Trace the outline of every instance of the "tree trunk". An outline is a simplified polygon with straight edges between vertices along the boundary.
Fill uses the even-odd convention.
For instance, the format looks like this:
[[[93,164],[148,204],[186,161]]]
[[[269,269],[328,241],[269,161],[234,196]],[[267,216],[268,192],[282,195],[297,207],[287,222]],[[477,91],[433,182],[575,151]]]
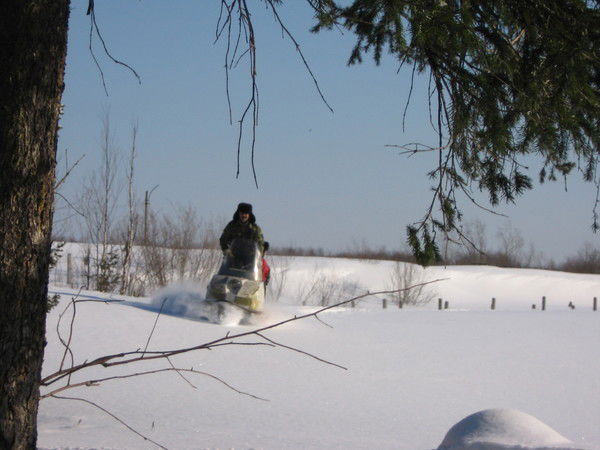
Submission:
[[[69,8],[69,0],[3,0],[0,18],[0,374],[0,449],[35,449],[40,377],[45,343],[45,326],[50,249],[56,148],[61,96],[63,92]]]

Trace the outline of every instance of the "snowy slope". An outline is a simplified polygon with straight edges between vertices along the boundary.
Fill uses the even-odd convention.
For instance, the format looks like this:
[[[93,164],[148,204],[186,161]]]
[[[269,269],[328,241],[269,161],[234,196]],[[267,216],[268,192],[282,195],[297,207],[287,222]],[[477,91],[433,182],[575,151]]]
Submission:
[[[203,448],[326,448],[431,450],[438,447],[455,424],[477,411],[501,408],[526,412],[572,442],[564,448],[600,449],[600,430],[597,423],[600,412],[600,312],[591,312],[591,298],[600,294],[600,277],[553,272],[478,267],[428,268],[425,279],[450,278],[435,285],[435,296],[450,301],[450,311],[437,311],[437,302],[416,308],[381,308],[381,299],[365,301],[354,308],[333,309],[319,316],[326,324],[309,317],[265,332],[266,337],[345,367],[335,367],[289,349],[264,346],[228,346],[185,354],[171,359],[175,366],[203,371],[268,402],[235,392],[209,376],[187,374],[188,383],[175,372],[159,373],[131,379],[107,381],[99,386],[73,389],[58,394],[92,400],[127,422],[130,426],[164,446],[172,449]],[[147,349],[154,350],[191,346],[316,310],[293,304],[308,280],[323,276],[355,282],[372,291],[386,288],[393,263],[315,258],[297,258],[287,262],[287,281],[280,303],[273,304],[254,326],[220,326],[187,318],[182,314],[161,314]],[[134,300],[147,305],[90,303],[78,304],[72,346],[77,363],[105,354],[145,348],[157,316],[151,298]],[[155,448],[106,414],[82,401],[44,399],[40,405],[38,445],[42,448]],[[70,298],[63,294],[61,304],[49,313],[45,375],[58,368],[63,352],[56,338],[56,321]],[[496,433],[495,449],[513,448],[537,448],[531,443],[515,447],[515,433]],[[130,368],[128,373],[169,366],[166,362],[150,362]],[[538,303],[542,295],[548,297],[548,311],[531,311],[531,303]],[[79,380],[104,377],[112,369],[96,368]],[[62,319],[63,336],[67,335],[70,311]],[[242,339],[244,343],[266,342],[255,335]],[[490,297],[497,297],[497,311],[489,311]],[[576,306],[574,312],[565,306],[571,300]],[[53,286],[54,290],[67,291],[63,286]],[[121,366],[115,373],[128,372]]]

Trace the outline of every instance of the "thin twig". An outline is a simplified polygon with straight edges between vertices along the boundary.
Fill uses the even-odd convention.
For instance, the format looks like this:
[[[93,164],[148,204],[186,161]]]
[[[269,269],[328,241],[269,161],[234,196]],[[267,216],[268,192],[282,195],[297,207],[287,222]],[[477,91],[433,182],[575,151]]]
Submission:
[[[154,332],[157,325],[157,323],[160,317],[165,304],[169,297],[165,297],[162,302],[159,310],[157,314],[152,328],[147,340],[143,353],[145,353],[146,352]]]
[[[414,61],[413,65],[410,84],[410,87],[407,100],[405,106],[403,114],[402,123],[402,127],[403,133],[405,130],[405,123],[407,111],[409,106],[413,90],[414,84],[414,79],[417,63],[415,62]]]
[[[62,371],[67,354],[70,354],[71,358],[71,367],[74,363],[74,358],[73,353],[70,347],[73,331],[74,322],[76,315],[76,309],[75,305],[77,298],[81,292],[82,288],[80,288],[78,292],[71,300],[59,316],[56,327],[57,335],[61,343],[65,348],[60,364],[59,368],[59,372]],[[69,336],[67,342],[63,339],[60,330],[60,324],[65,313],[72,306],[73,308],[73,312],[69,328]]]
[[[97,59],[93,49],[93,32],[95,31],[102,44],[102,45],[107,56],[115,63],[125,67],[131,71],[137,79],[139,84],[141,84],[141,79],[137,72],[132,67],[125,63],[114,58],[110,53],[102,36],[95,17],[95,7],[94,0],[89,0],[88,7],[86,15],[90,15],[90,20],[89,43],[88,47],[94,61],[100,73],[102,83],[106,96],[108,96],[108,92],[103,71]]]
[[[56,195],[64,200],[71,209],[78,215],[82,217],[86,217],[85,214],[80,211],[64,196],[60,193],[59,192],[55,192],[55,196]]]
[[[119,380],[166,372],[189,373],[206,376],[224,385],[228,388],[239,394],[251,397],[263,401],[268,401],[268,400],[240,390],[234,387],[220,378],[209,373],[192,369],[188,369],[173,367],[165,368],[139,372],[123,375],[119,375],[96,379],[92,379],[73,384],[68,384],[45,394],[40,396],[41,399],[51,397],[55,397],[56,394],[70,389],[87,386],[97,386],[104,382],[108,381]]]
[[[54,186],[54,189],[56,192],[68,177],[70,174],[76,167],[79,163],[85,156],[86,155],[82,155],[71,167],[68,167],[65,173],[61,179],[56,182]]]
[[[323,363],[337,367],[344,370],[349,370],[345,367],[327,360],[321,358],[309,353],[299,349],[279,343],[271,339],[260,333],[255,333],[260,337],[264,339],[278,347],[280,347],[296,352],[300,353],[316,360]]]
[[[181,373],[181,371],[177,369],[173,363],[170,358],[166,358],[170,365],[185,382],[190,385],[193,389],[197,389],[197,387]]]
[[[165,450],[169,450],[164,446],[149,438],[130,426],[130,425],[106,409],[102,407],[96,403],[86,399],[77,397],[72,397],[56,396],[56,395],[51,397],[54,398],[64,400],[78,401],[86,403],[99,409],[111,417],[131,431],[142,438],[146,441],[150,442],[160,448]]]
[[[330,328],[332,328],[334,327],[329,324],[325,322],[320,318],[317,316],[316,315],[315,319],[324,325]]]
[[[274,4],[272,0],[266,0],[270,6],[277,21],[285,33],[290,39],[294,43],[295,47],[299,54],[305,67],[314,83],[317,90],[323,102],[332,113],[334,112],[333,108],[329,104],[326,99],[319,85],[317,80],[310,67],[298,43],[294,37],[289,31],[285,25],[280,17]]]

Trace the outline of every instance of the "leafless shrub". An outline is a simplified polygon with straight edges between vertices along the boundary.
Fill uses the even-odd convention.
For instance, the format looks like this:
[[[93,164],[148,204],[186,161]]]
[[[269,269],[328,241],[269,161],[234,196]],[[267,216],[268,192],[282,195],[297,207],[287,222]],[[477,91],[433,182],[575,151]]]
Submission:
[[[217,269],[222,259],[218,241],[219,234],[217,224],[210,222],[202,222],[200,227],[201,235],[201,239],[197,248],[192,253],[190,260],[190,267],[189,271],[190,277],[198,281],[203,282],[207,281]]]
[[[338,277],[330,273],[324,273],[320,268],[316,267],[313,274],[306,283],[301,283],[296,297],[302,305],[314,305],[324,307],[338,302],[341,298],[355,295],[361,290],[359,285],[352,281]]]
[[[277,257],[269,259],[271,271],[270,281],[268,287],[268,294],[266,297],[267,300],[276,302],[280,300],[282,294],[286,284],[289,268],[294,258],[290,256],[277,256]]]
[[[389,290],[395,291],[392,295],[392,299],[396,304],[407,305],[416,305],[429,303],[435,297],[435,293],[426,285],[421,283],[426,282],[426,269],[418,265],[407,263],[396,262],[390,274]],[[412,286],[416,287],[409,289]]]
[[[213,226],[202,224],[196,211],[190,207],[177,209],[173,215],[165,214],[159,217],[150,213],[146,244],[141,247],[142,264],[144,268],[147,282],[151,288],[163,287],[175,281],[192,279],[205,282],[215,270],[220,260],[220,253],[216,249],[216,240],[217,234]]]

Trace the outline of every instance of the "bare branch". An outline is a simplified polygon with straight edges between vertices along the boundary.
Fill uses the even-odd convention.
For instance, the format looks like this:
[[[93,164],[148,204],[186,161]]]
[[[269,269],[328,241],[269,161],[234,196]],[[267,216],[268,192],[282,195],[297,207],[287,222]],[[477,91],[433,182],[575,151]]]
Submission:
[[[226,33],[225,73],[226,94],[230,124],[233,122],[230,92],[229,86],[230,80],[229,72],[231,68],[236,67],[244,56],[249,55],[250,83],[250,97],[245,106],[241,117],[238,121],[238,129],[236,163],[236,179],[240,174],[240,166],[241,150],[244,128],[249,113],[252,113],[250,152],[250,162],[255,185],[258,189],[258,180],[255,163],[256,139],[256,129],[258,125],[259,113],[259,92],[257,80],[257,67],[256,40],[251,13],[246,0],[221,0],[221,6],[215,34],[216,36],[215,43]],[[266,5],[271,8],[276,21],[281,28],[283,33],[288,36],[295,46],[305,67],[314,83],[319,95],[329,110],[333,112],[333,110],[326,100],[317,80],[300,47],[293,35],[285,25],[278,12],[275,2],[271,0],[265,0]],[[243,37],[248,46],[238,55],[239,46]],[[237,13],[237,30],[233,30],[233,15]],[[235,44],[232,49],[232,32],[237,32]]]
[[[371,296],[389,294],[441,281],[441,279],[431,281],[417,284],[398,290],[388,290],[362,294],[346,300],[321,308],[314,312],[294,317],[250,331],[233,334],[227,333],[227,335],[209,342],[189,347],[170,350],[147,352],[138,350],[102,356],[67,369],[63,369],[47,376],[42,379],[42,385],[46,386],[52,384],[69,375],[87,368],[100,365],[107,367],[131,364],[140,361],[149,361],[159,359],[165,359],[177,355],[199,350],[206,350],[222,346],[237,345],[262,345],[259,343],[248,343],[234,342],[236,340],[253,335],[258,336],[268,330],[296,321],[311,317],[316,317],[321,313],[331,309],[337,307]]]
[[[96,20],[94,0],[89,0],[87,13],[90,17],[89,49],[96,64],[100,72],[103,86],[106,94],[108,97],[108,92],[105,81],[104,75],[99,63],[93,51],[92,45],[93,37],[93,32],[95,31],[102,44],[105,53],[113,62],[126,68],[135,76],[139,84],[141,84],[141,79],[138,73],[129,65],[119,60],[115,59],[109,51],[100,31]]]

